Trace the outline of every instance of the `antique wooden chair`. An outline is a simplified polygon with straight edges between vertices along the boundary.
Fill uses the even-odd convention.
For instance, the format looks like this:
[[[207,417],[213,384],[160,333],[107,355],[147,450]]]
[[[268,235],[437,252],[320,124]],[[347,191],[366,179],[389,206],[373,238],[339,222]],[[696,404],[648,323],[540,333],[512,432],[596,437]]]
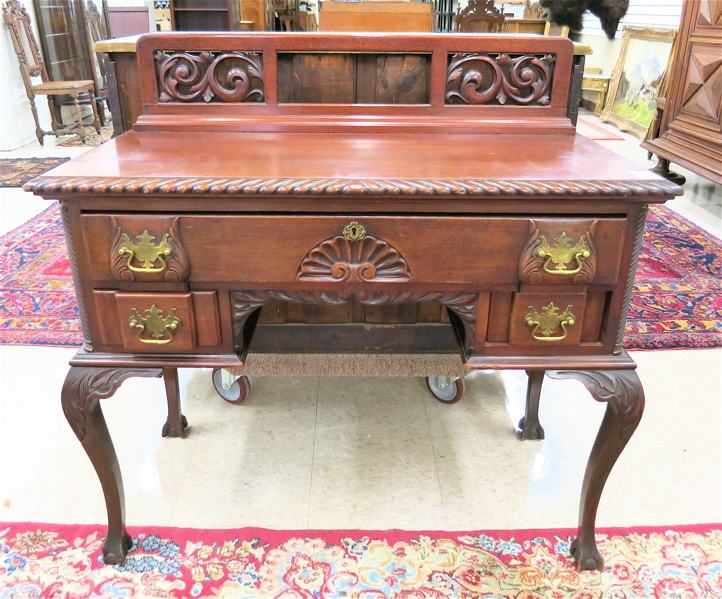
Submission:
[[[100,124],[95,97],[95,83],[91,80],[69,81],[50,81],[30,24],[30,18],[24,7],[16,0],[9,0],[3,4],[3,19],[10,31],[14,48],[18,58],[19,66],[36,125],[36,134],[41,145],[45,135],[66,135],[77,134],[84,142],[87,134],[83,125],[80,99],[89,100],[92,107],[93,117],[92,125],[100,134]],[[71,95],[76,110],[77,122],[67,126],[57,122],[51,98],[58,95]],[[36,95],[44,95],[48,97],[52,125],[52,131],[44,131],[41,127],[34,99]],[[33,78],[41,78],[40,83],[34,83]]]
[[[88,24],[87,30],[88,36],[88,43],[92,53],[96,42],[110,38],[103,16],[100,12],[95,2],[88,0],[86,4],[86,16]],[[96,73],[94,79],[96,84],[95,89],[96,102],[97,102],[101,126],[105,126],[105,117],[103,103],[108,101],[108,90],[105,66],[101,52],[94,52],[96,63],[92,65]]]
[[[499,9],[495,7],[493,0],[470,0],[467,6],[457,12],[454,23],[454,31],[459,32],[488,33],[499,33],[502,29],[505,19],[504,15]]]

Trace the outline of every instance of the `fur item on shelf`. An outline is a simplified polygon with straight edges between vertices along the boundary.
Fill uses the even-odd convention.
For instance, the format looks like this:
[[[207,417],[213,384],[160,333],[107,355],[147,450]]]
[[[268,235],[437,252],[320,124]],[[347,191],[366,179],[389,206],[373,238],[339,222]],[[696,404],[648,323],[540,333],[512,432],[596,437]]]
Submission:
[[[626,14],[629,6],[629,0],[540,0],[543,18],[552,21],[561,26],[566,26],[575,31],[580,31],[582,27],[582,18],[584,13],[587,9],[599,18],[603,28],[609,39],[614,39],[619,22]]]

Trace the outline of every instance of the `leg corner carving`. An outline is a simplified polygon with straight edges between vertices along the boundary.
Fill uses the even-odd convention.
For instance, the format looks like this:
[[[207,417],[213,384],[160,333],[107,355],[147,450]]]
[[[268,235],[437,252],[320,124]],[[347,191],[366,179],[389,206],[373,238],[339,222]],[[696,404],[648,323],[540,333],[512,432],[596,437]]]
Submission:
[[[548,373],[550,377],[559,379],[570,378],[580,380],[590,392],[596,401],[607,402],[607,408],[588,461],[582,487],[578,533],[577,537],[570,548],[580,570],[604,569],[604,562],[597,548],[595,538],[595,522],[599,503],[604,486],[615,463],[640,422],[644,407],[644,392],[639,378],[634,370],[609,370],[607,371],[556,371]]]
[[[108,517],[108,532],[103,548],[104,560],[106,564],[122,564],[128,551],[132,545],[132,541],[125,528],[124,494],[121,474],[115,450],[98,400],[112,396],[124,380],[133,376],[156,377],[161,375],[161,369],[88,367],[71,367],[66,377],[61,394],[62,407],[68,422],[83,446],[98,476],[105,498]]]

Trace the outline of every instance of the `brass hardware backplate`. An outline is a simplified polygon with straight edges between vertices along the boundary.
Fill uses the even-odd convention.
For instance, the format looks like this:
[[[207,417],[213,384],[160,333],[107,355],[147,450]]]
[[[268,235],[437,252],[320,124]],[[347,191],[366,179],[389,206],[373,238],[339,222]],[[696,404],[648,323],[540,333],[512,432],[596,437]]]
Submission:
[[[553,248],[542,234],[539,238],[541,245],[535,252],[536,256],[541,259],[545,259],[543,267],[544,271],[553,275],[569,275],[579,273],[583,266],[583,262],[591,257],[591,252],[587,244],[586,235],[582,235],[578,243],[573,247],[571,246],[573,239],[567,236],[565,231],[558,237],[554,238],[557,243]],[[576,261],[576,268],[573,269],[567,268],[567,264]],[[550,268],[552,262],[556,266]]]
[[[541,315],[533,306],[529,306],[529,312],[524,318],[524,323],[533,328],[532,333],[533,338],[540,341],[560,341],[566,338],[568,334],[567,327],[575,324],[576,318],[571,311],[573,306],[569,305],[564,312],[558,314],[559,308],[555,306],[552,301],[548,306],[541,308]],[[562,328],[563,334],[555,336],[551,334],[558,328]]]
[[[129,327],[138,329],[138,338],[142,343],[159,345],[170,343],[173,339],[173,332],[182,326],[182,322],[175,314],[176,308],[171,308],[167,317],[163,317],[163,310],[158,309],[154,303],[150,308],[144,311],[145,317],[136,308],[131,308],[131,316],[129,322]]]
[[[343,229],[343,236],[348,240],[353,242],[358,241],[362,239],[366,236],[366,231],[364,227],[357,222],[353,221]]]
[[[168,241],[169,233],[164,234],[163,238],[159,244],[152,244],[156,236],[150,235],[146,229],[142,234],[136,237],[139,243],[135,244],[131,241],[129,235],[122,233],[122,243],[118,249],[119,256],[127,256],[127,267],[134,272],[145,273],[156,273],[164,271],[167,266],[166,260],[174,255],[174,248]],[[132,264],[134,259],[143,264],[140,268]],[[161,263],[158,267],[153,265],[157,262]]]

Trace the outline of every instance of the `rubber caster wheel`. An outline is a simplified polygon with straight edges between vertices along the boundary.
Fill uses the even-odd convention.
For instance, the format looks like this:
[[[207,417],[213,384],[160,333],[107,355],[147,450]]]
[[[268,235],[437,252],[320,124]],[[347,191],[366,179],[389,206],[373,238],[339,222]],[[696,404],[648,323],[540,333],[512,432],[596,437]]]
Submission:
[[[451,404],[458,402],[463,396],[465,389],[465,379],[462,377],[427,377],[426,380],[427,387],[435,398],[442,403]]]
[[[247,376],[243,375],[237,378],[221,368],[217,368],[213,370],[212,379],[214,387],[218,394],[227,402],[233,404],[240,404],[244,402],[250,393],[250,382]]]

